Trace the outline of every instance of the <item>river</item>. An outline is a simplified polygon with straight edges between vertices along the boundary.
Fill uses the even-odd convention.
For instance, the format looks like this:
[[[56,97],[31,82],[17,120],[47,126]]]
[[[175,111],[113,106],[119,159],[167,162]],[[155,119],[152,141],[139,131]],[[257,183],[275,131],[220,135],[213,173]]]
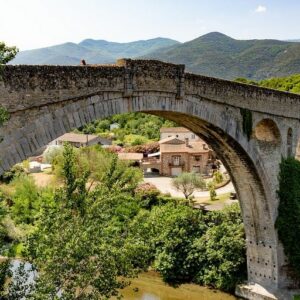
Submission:
[[[184,284],[177,288],[174,288],[164,284],[158,274],[152,271],[146,273],[140,274],[138,278],[133,279],[131,285],[125,288],[122,292],[125,300],[233,300],[237,298],[229,294],[203,287],[193,284]]]
[[[234,300],[239,299],[234,296],[220,291],[211,289],[194,284],[185,284],[181,285],[177,288],[172,287],[164,283],[157,272],[153,271],[149,271],[139,275],[138,277],[131,280],[131,285],[122,290],[121,292],[124,297],[123,300]],[[27,280],[28,283],[32,283],[35,274],[30,270],[30,264],[26,263],[25,268],[26,272],[28,272],[29,276]],[[18,260],[13,260],[12,270],[14,274],[20,263]]]

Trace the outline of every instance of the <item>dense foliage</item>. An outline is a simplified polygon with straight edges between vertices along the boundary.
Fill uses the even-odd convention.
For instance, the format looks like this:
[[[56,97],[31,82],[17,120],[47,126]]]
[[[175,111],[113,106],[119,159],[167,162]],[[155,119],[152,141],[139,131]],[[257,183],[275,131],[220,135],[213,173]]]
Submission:
[[[113,138],[116,144],[132,146],[144,144],[150,141],[155,141],[159,140],[161,127],[173,127],[175,124],[172,122],[159,117],[147,114],[141,113],[129,113],[127,114],[123,114],[115,115],[111,117],[101,120],[95,121],[92,123],[85,126],[80,130],[87,134],[94,134],[94,133],[102,135],[104,137],[108,137]],[[119,127],[114,129],[110,130],[110,126],[113,124],[118,124]]]
[[[158,271],[164,280],[170,284],[175,285],[187,282],[193,282],[210,286],[227,291],[233,291],[236,284],[246,278],[246,267],[244,233],[242,221],[238,206],[234,205],[221,212],[210,212],[204,215],[200,211],[195,210],[188,206],[174,202],[170,202],[164,205],[156,206],[150,211],[141,210],[137,217],[131,222],[130,233],[130,238],[132,234],[132,244],[143,244],[145,249],[144,258],[148,256],[150,261],[152,260],[154,269]]]
[[[253,122],[252,119],[252,113],[251,111],[247,109],[242,108],[241,107],[240,112],[242,116],[242,128],[245,135],[246,135],[248,139],[249,141],[252,133]]]
[[[9,170],[4,172],[0,177],[0,181],[6,183],[10,183],[13,179],[18,177],[24,174],[25,173],[25,169],[20,165],[15,165]]]
[[[22,239],[24,251],[22,255],[26,261],[30,262],[39,275],[35,284],[27,288],[31,295],[27,294],[27,299],[56,299],[57,292],[61,294],[63,299],[105,299],[118,294],[120,289],[128,284],[128,278],[140,271],[151,267],[160,273],[163,279],[170,284],[175,285],[188,282],[203,284],[229,291],[233,290],[235,284],[243,280],[245,272],[245,245],[242,221],[238,207],[233,206],[222,212],[210,212],[206,214],[189,206],[185,201],[162,196],[154,186],[147,184],[139,185],[141,177],[140,171],[120,162],[114,154],[104,151],[98,147],[76,149],[66,146],[63,153],[54,159],[59,186],[56,190],[37,188],[26,175],[19,176],[8,185],[14,189],[10,194],[13,203],[7,209],[16,226],[31,226],[27,233],[27,240]],[[9,296],[2,294],[3,299],[13,299],[16,295],[20,298],[26,284],[26,273],[20,266],[18,277],[8,286]]]
[[[275,40],[237,40],[218,32],[212,32],[188,42],[178,45],[160,49],[146,56],[149,57],[174,63],[178,63],[185,64],[188,71],[210,76],[223,78],[232,80],[233,78],[242,77],[256,80],[260,80],[272,76],[272,77],[285,76],[300,72],[299,64],[300,48],[300,43],[294,43]]]
[[[300,253],[298,248],[295,244],[295,242],[300,240],[300,165],[300,161],[290,157],[289,158],[283,159],[280,166],[279,181],[279,189],[278,194],[280,201],[278,209],[278,215],[276,223],[279,237],[283,244],[285,252],[294,271],[300,278]]]
[[[15,47],[14,46],[12,47],[7,46],[4,42],[0,42],[0,65],[3,64],[5,64],[12,60],[16,55],[18,53],[18,49]]]
[[[262,80],[257,82],[252,80],[248,80],[244,78],[237,78],[236,81],[242,83],[255,85],[268,88],[295,93],[300,93],[300,74],[290,75],[292,76],[283,77],[273,78]]]

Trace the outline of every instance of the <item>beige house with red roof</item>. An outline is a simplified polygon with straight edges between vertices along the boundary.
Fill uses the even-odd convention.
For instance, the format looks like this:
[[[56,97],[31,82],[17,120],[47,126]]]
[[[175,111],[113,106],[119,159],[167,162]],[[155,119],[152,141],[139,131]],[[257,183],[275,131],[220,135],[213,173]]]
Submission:
[[[208,174],[211,170],[214,157],[214,153],[204,141],[192,132],[185,128],[181,127],[175,127],[171,128],[161,128],[160,152],[147,159],[144,159],[143,165],[146,170],[147,165],[151,168],[157,169],[161,175],[170,176],[177,176],[183,172],[193,172],[201,174]]]

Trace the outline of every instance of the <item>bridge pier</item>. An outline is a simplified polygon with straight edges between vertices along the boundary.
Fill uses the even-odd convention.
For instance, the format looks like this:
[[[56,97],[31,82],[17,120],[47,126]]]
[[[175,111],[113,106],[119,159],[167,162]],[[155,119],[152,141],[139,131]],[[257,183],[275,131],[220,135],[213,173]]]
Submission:
[[[235,295],[244,299],[253,300],[293,300],[295,295],[300,295],[300,290],[276,289],[278,290],[269,289],[265,288],[262,286],[258,284],[252,283],[253,284],[250,283],[246,284],[242,284],[237,286],[235,291]]]

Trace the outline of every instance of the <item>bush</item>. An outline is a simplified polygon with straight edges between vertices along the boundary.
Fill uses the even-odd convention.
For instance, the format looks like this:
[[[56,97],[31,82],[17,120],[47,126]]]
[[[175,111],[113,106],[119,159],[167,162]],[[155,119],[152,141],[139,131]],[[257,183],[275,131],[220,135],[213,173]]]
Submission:
[[[61,146],[51,146],[47,148],[43,154],[43,162],[51,164],[56,160],[58,156],[61,156],[63,151],[63,147]]]
[[[205,221],[208,226],[208,228],[204,235],[194,240],[191,256],[195,259],[195,263],[201,266],[194,280],[197,283],[206,285],[226,291],[233,292],[236,285],[246,279],[246,247],[244,233],[244,229],[241,214],[238,205],[232,205],[221,211],[208,213]]]
[[[289,260],[289,262],[294,271],[300,279],[300,252],[296,241],[300,241],[300,162],[290,156],[289,158],[283,159],[280,165],[279,182],[279,187],[278,194],[280,201],[278,209],[278,216],[276,222],[276,226],[278,230],[279,239],[280,239],[284,246],[284,250]]]
[[[129,134],[124,137],[124,141],[125,145],[135,146],[138,145],[142,145],[148,142],[148,139],[146,137],[139,135],[133,134]]]
[[[0,176],[0,180],[5,183],[9,183],[14,179],[24,174],[25,174],[25,169],[20,165],[14,165],[10,170],[5,172]]]
[[[158,196],[160,195],[160,191],[156,188],[156,186],[150,183],[141,183],[135,190],[135,194],[140,203],[141,208],[150,209],[154,206],[159,204],[160,201],[159,200]]]

